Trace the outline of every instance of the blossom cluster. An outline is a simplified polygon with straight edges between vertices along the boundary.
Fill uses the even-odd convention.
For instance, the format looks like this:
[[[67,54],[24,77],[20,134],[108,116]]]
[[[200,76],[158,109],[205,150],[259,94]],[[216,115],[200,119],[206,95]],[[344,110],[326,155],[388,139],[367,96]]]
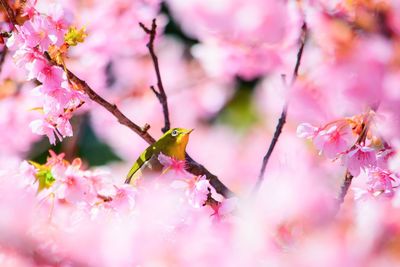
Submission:
[[[160,211],[169,216],[173,213],[190,212],[194,216],[203,216],[207,220],[212,217],[216,221],[220,220],[232,210],[232,200],[227,201],[217,193],[204,176],[193,176],[184,170],[184,163],[160,154],[160,162],[165,166],[161,175],[156,177],[142,177],[139,184],[135,187],[115,179],[108,170],[84,170],[80,159],[76,158],[70,163],[64,159],[64,154],[57,154],[50,150],[50,155],[45,164],[23,161],[17,171],[1,172],[0,179],[1,203],[14,198],[22,205],[29,203],[25,216],[30,218],[26,233],[22,233],[21,240],[27,239],[34,243],[31,249],[39,255],[46,253],[46,264],[65,263],[74,259],[67,257],[72,248],[62,243],[67,240],[68,233],[72,232],[79,241],[82,237],[80,232],[84,227],[97,225],[106,218],[112,223],[125,223],[130,217],[132,225],[128,227],[135,227],[135,221],[139,220],[143,213],[149,213],[146,209],[149,204],[153,208],[159,204]],[[9,250],[30,249],[25,244],[23,248],[13,247],[14,244],[5,245],[6,238],[19,239],[11,233],[9,237],[1,238],[0,256]],[[169,222],[169,225],[163,225],[163,232],[169,227],[184,227],[189,218],[181,217],[182,221],[178,220]],[[169,200],[151,196],[153,194],[159,194],[165,197],[170,194],[174,202],[167,205],[177,205],[171,210],[163,210],[166,204],[162,202]],[[0,232],[7,229],[10,217],[23,216],[16,211],[11,215],[5,216],[0,223]],[[36,256],[32,259],[38,264],[42,260]],[[205,206],[208,198],[213,199],[212,204]],[[87,238],[94,238],[92,231]],[[66,220],[65,216],[71,216],[70,220]],[[113,240],[118,243],[123,240]],[[84,262],[89,262],[85,257]],[[11,197],[10,192],[15,194]],[[17,229],[18,225],[12,228]],[[152,201],[161,201],[157,203]]]
[[[0,129],[0,183],[0,266],[7,266],[327,266],[399,266],[400,230],[399,151],[400,111],[400,74],[400,6],[396,0],[321,1],[231,0],[114,0],[29,0],[12,2],[18,22],[10,38],[11,24],[1,23],[2,35],[8,46],[0,52],[6,58],[0,65]],[[158,158],[164,170],[141,178],[133,185],[124,184],[123,179],[131,165],[147,144],[128,129],[120,125],[112,114],[99,105],[90,106],[80,128],[82,134],[58,147],[65,155],[52,152],[45,163],[40,164],[41,145],[29,147],[36,140],[22,127],[30,125],[35,132],[49,137],[51,144],[72,134],[70,116],[88,100],[67,75],[66,66],[106,100],[115,105],[130,119],[139,125],[149,124],[151,136],[158,137],[164,120],[158,101],[149,87],[157,83],[153,65],[146,47],[149,37],[138,25],[139,21],[148,27],[153,18],[157,18],[157,36],[154,44],[174,126],[196,128],[186,150],[220,179],[237,197],[223,198],[204,175],[194,175],[185,171],[185,163],[161,154]],[[257,192],[253,190],[269,140],[273,139],[277,119],[286,103],[288,111],[284,127],[267,165],[263,180]],[[86,147],[92,145],[91,134],[95,134],[100,144],[105,144],[122,160],[101,162],[102,166],[94,168],[91,159],[100,155]],[[75,21],[87,27],[88,31],[72,27],[72,13]],[[300,66],[291,84],[295,59]],[[302,56],[297,53],[303,40],[305,45]],[[12,68],[11,54],[19,66]],[[345,199],[339,206],[337,195]],[[29,74],[20,76],[19,69]],[[68,49],[83,41],[76,49]]]
[[[373,116],[372,110],[369,114],[340,119],[330,122],[320,127],[315,127],[308,123],[303,123],[298,126],[297,131],[298,136],[304,138],[311,139],[316,148],[319,150],[319,154],[331,159],[335,160],[340,158],[342,163],[353,177],[358,177],[363,170],[367,175],[368,179],[367,183],[368,187],[364,193],[369,193],[374,196],[382,195],[393,196],[395,187],[400,183],[397,174],[390,171],[388,162],[395,154],[394,150],[370,129],[366,121],[368,116]]]
[[[107,170],[84,170],[80,160],[76,159],[71,163],[64,160],[63,155],[52,153],[45,164],[22,162],[18,170],[3,170],[0,174],[0,262],[2,266],[102,266],[157,265],[202,266],[218,263],[224,266],[274,265],[283,266],[319,266],[324,262],[330,262],[332,266],[362,266],[365,261],[370,262],[366,266],[378,266],[382,262],[388,266],[398,263],[395,247],[399,244],[400,230],[397,226],[399,203],[398,195],[389,201],[378,201],[370,198],[354,207],[357,217],[350,213],[343,213],[334,219],[328,198],[318,186],[298,171],[299,180],[282,173],[279,178],[268,182],[268,186],[260,191],[260,196],[250,201],[242,200],[240,206],[235,199],[224,199],[218,211],[208,205],[199,207],[192,201],[202,199],[193,196],[203,193],[210,186],[200,177],[188,177],[182,173],[181,163],[162,155],[160,159],[169,171],[136,187],[125,185]],[[302,190],[293,190],[292,184],[307,186]],[[321,249],[321,242],[327,245]]]
[[[297,129],[297,135],[311,140],[322,155],[334,161],[338,159],[352,177],[360,176],[366,178],[362,190],[354,186],[357,198],[364,196],[394,196],[399,181],[395,165],[391,164],[396,158],[398,139],[397,133],[398,125],[398,111],[396,107],[399,103],[397,82],[400,69],[397,63],[398,53],[398,34],[393,18],[397,11],[395,1],[357,1],[352,3],[344,1],[333,1],[329,4],[323,1],[310,1],[305,9],[308,17],[308,25],[312,31],[312,42],[309,48],[312,55],[308,58],[311,62],[305,63],[303,75],[294,83],[291,98],[294,108],[298,112],[295,116],[301,122]],[[362,114],[349,117],[353,114]]]
[[[114,210],[119,211],[125,207],[133,210],[136,197],[139,195],[142,188],[148,186],[146,183],[149,177],[141,177],[135,187],[127,184],[118,185],[118,182],[111,179],[110,174],[104,171],[86,171],[82,170],[82,162],[78,157],[70,163],[64,159],[64,154],[56,154],[50,150],[50,156],[44,165],[33,162],[23,162],[21,166],[25,178],[19,182],[24,183],[33,190],[37,190],[39,199],[46,199],[50,197],[53,202],[61,202],[73,205],[83,205],[90,209],[105,206]],[[185,162],[171,158],[161,153],[158,160],[165,167],[161,174],[157,175],[151,183],[155,184],[159,182],[164,183],[169,183],[171,187],[182,191],[186,197],[188,203],[196,208],[204,207],[209,197],[216,203],[225,200],[215,190],[204,176],[195,176],[187,172],[184,168]]]
[[[36,1],[31,1],[24,7],[24,11],[22,15],[27,20],[20,26],[15,24],[15,29],[12,35],[7,41],[7,46],[15,51],[14,57],[16,65],[27,70],[27,80],[35,80],[40,84],[33,89],[37,97],[41,99],[41,106],[34,108],[42,113],[42,117],[29,123],[33,131],[38,134],[48,136],[50,143],[54,144],[57,137],[60,141],[67,136],[72,136],[72,128],[69,120],[72,116],[72,113],[84,103],[86,99],[85,94],[71,84],[63,67],[58,64],[61,62],[51,62],[49,58],[56,54],[60,57],[62,57],[60,50],[67,45],[65,38],[71,31],[70,25],[71,21],[71,15],[59,5],[53,5],[49,7],[48,14],[39,13],[35,8]]]

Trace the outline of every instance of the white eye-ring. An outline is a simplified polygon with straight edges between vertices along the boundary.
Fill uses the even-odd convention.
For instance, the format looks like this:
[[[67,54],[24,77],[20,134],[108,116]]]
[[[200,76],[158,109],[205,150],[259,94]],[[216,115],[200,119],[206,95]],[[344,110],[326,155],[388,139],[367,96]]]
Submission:
[[[173,137],[177,136],[178,134],[177,130],[173,130],[171,134]]]

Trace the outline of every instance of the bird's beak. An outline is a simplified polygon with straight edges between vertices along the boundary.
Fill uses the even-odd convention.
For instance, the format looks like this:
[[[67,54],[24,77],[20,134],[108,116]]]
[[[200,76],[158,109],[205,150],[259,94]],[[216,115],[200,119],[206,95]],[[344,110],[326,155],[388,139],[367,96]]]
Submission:
[[[189,135],[194,129],[189,129],[191,130],[187,130],[185,133],[185,134]]]

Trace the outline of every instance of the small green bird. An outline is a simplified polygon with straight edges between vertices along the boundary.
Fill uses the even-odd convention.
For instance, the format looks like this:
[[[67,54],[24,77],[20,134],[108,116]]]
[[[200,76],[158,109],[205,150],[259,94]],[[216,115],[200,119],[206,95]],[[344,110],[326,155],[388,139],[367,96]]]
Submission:
[[[129,172],[124,183],[135,184],[138,178],[144,174],[150,172],[160,172],[163,167],[158,159],[158,155],[162,153],[167,156],[174,158],[178,160],[185,160],[185,151],[189,138],[189,134],[194,130],[192,129],[190,130],[182,128],[174,128],[166,132],[161,138],[151,145],[145,150],[142,153],[136,161]]]

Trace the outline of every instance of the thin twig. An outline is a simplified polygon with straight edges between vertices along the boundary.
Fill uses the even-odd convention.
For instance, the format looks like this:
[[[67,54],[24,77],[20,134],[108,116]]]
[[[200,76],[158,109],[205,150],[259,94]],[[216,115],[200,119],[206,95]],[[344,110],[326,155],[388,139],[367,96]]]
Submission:
[[[202,165],[198,163],[194,160],[186,153],[186,164],[185,169],[192,174],[200,176],[201,175],[205,175],[207,179],[219,194],[221,194],[226,197],[235,195],[234,194],[229,188],[228,188],[219,180],[217,176],[216,176],[210,172]]]
[[[119,110],[115,104],[111,104],[104,99],[100,96],[92,89],[88,86],[86,82],[78,78],[77,76],[67,69],[68,75],[72,81],[76,84],[80,86],[91,99],[102,106],[115,116],[121,124],[125,125],[139,135],[143,139],[148,143],[151,144],[155,142],[155,139],[146,131],[151,127],[147,124],[142,128],[137,125],[130,120]],[[202,165],[193,160],[190,156],[186,154],[186,169],[191,173],[195,175],[205,175],[217,192],[226,197],[234,195],[218,178],[210,172]]]
[[[73,73],[68,69],[66,68],[67,74],[71,81],[77,85],[88,95],[90,99],[102,106],[117,118],[119,123],[128,127],[137,134],[148,143],[151,144],[155,142],[155,139],[147,132],[148,126],[142,128],[133,122],[123,114],[120,110],[115,104],[111,104],[99,95],[84,81],[79,78]]]
[[[301,34],[300,41],[301,44],[297,54],[297,58],[295,66],[293,73],[292,79],[291,83],[293,84],[297,78],[298,77],[298,73],[301,62],[301,60],[305,44],[307,36],[307,25],[305,21],[302,26],[302,30]]]
[[[115,117],[116,117],[119,123],[129,128],[137,134],[148,143],[151,144],[155,142],[155,140],[147,131],[151,127],[147,124],[142,128],[133,122],[122,113],[115,104],[111,104],[99,95],[84,81],[79,78],[67,68],[59,65],[50,58],[47,53],[46,57],[51,64],[57,65],[66,71],[67,77],[82,90],[88,95],[91,100],[97,103],[102,106],[107,110]],[[202,165],[193,160],[189,155],[185,155],[187,156],[187,162],[186,162],[188,171],[195,175],[205,175],[212,185],[215,185],[215,188],[218,193],[226,197],[233,195],[233,194],[216,176],[211,173]],[[0,0],[3,5],[5,5],[5,10],[11,10],[10,16],[10,20],[15,24],[14,15],[13,11],[5,0]],[[161,79],[158,81],[161,82]]]
[[[155,139],[146,131],[151,127],[147,124],[142,128],[137,125],[127,118],[118,108],[115,104],[111,104],[104,99],[100,96],[92,89],[88,86],[86,82],[80,79],[73,73],[70,70],[66,69],[68,76],[72,82],[79,86],[90,98],[92,100],[105,108],[117,118],[119,123],[126,126],[139,135],[143,139],[148,143],[151,144],[155,142]],[[202,165],[193,160],[189,155],[186,155],[187,158],[186,163],[186,169],[191,173],[195,175],[205,175],[210,182],[210,184],[214,186],[217,192],[226,197],[234,195],[218,178],[210,172]],[[51,62],[54,64],[56,62]]]
[[[269,160],[275,147],[282,132],[283,127],[286,121],[288,106],[287,100],[284,105],[274,133],[273,137],[269,146],[266,154],[263,159],[261,169],[255,186],[252,192],[256,192],[259,188],[264,178],[265,171]],[[300,45],[299,49],[297,53],[297,58],[295,66],[291,83],[293,84],[297,78],[301,60],[303,53],[306,40],[307,32],[307,27],[305,21],[302,26],[302,31],[300,41]]]
[[[15,27],[15,25],[18,25],[17,20],[16,22],[15,14],[13,10],[8,3],[7,0],[0,0],[0,2],[3,7],[7,13],[8,16],[11,22],[13,27]]]
[[[163,128],[161,129],[164,133],[170,129],[170,125],[169,112],[167,98],[162,81],[159,66],[158,59],[154,50],[154,41],[155,41],[157,25],[156,24],[156,19],[153,19],[151,28],[147,28],[143,23],[139,23],[140,27],[148,34],[150,38],[147,44],[148,49],[152,59],[157,78],[157,84],[158,92],[154,86],[149,86],[158,99],[162,106],[164,118],[165,123]],[[225,196],[233,195],[233,192],[228,189],[215,175],[210,172],[202,165],[193,160],[187,153],[186,155],[186,170],[195,175],[205,175],[217,192]]]
[[[269,160],[281,134],[283,127],[286,122],[287,110],[287,103],[285,103],[276,127],[273,137],[266,154],[263,159],[261,168],[256,185],[255,186],[254,191],[257,191],[261,184],[264,178],[265,171]]]
[[[352,181],[354,177],[349,171],[350,170],[346,170],[345,177],[341,186],[339,195],[337,201],[337,207],[339,211],[340,206],[344,201],[344,199],[351,185]],[[366,118],[362,123],[361,128],[361,132],[355,143],[350,149],[351,150],[355,148],[358,145],[365,143],[366,137],[367,139],[367,134],[369,129],[370,119],[371,115],[369,111],[367,115],[366,114]],[[376,111],[377,107],[372,110]]]
[[[342,184],[340,189],[340,193],[338,197],[338,209],[340,206],[344,201],[344,199],[350,187],[353,177],[353,175],[347,170],[346,169],[345,177]]]
[[[2,51],[0,55],[0,72],[1,74],[2,70],[5,60],[8,50],[7,46],[4,46]]]
[[[154,86],[150,86],[150,88],[154,93],[162,106],[164,118],[164,127],[161,129],[163,133],[167,132],[170,128],[170,122],[168,105],[167,98],[162,81],[161,76],[158,59],[154,50],[154,43],[156,35],[157,23],[155,17],[152,21],[151,29],[147,28],[143,23],[139,23],[140,27],[150,36],[149,40],[147,44],[148,49],[153,62],[154,67],[157,79],[157,85],[158,91],[155,90]]]

